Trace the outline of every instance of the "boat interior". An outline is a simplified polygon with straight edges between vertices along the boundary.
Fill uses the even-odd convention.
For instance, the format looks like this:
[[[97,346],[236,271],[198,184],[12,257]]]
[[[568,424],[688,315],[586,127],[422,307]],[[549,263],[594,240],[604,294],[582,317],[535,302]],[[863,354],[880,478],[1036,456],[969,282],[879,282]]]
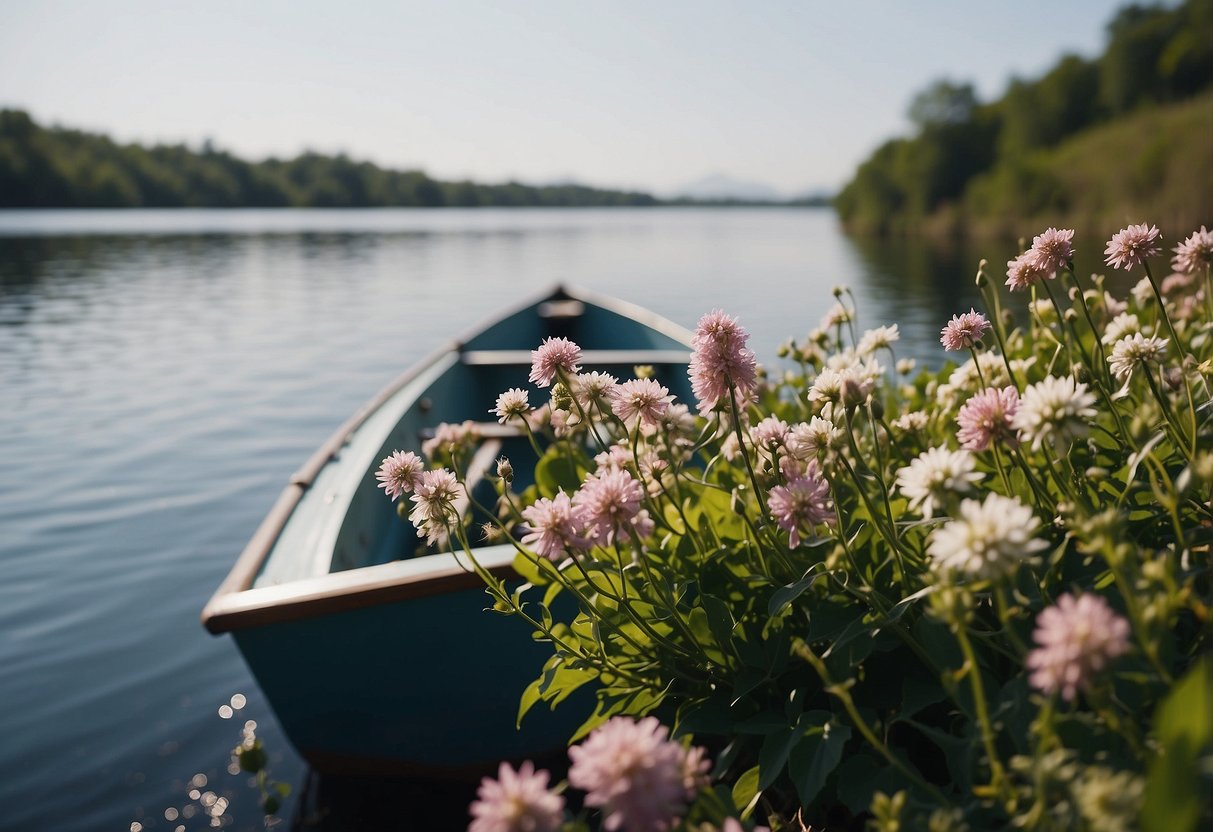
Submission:
[[[409,559],[428,561],[425,543],[379,488],[375,475],[381,460],[397,450],[420,450],[441,422],[475,422],[479,444],[464,474],[478,503],[491,506],[497,500],[490,478],[501,455],[511,458],[516,475],[514,490],[526,489],[536,458],[528,440],[516,427],[498,425],[491,412],[499,393],[514,386],[528,389],[533,407],[547,402],[548,392],[528,384],[532,350],[548,337],[567,337],[583,347],[582,369],[608,372],[622,380],[633,377],[635,365],[651,365],[656,378],[683,402],[691,396],[686,371],[689,350],[686,333],[660,319],[644,320],[646,314],[620,303],[614,308],[558,291],[509,314],[463,340],[455,342],[400,378],[340,430],[325,448],[291,479],[302,492],[252,583],[258,588]],[[476,546],[480,531],[471,527],[472,544]],[[450,566],[450,554],[433,561]]]

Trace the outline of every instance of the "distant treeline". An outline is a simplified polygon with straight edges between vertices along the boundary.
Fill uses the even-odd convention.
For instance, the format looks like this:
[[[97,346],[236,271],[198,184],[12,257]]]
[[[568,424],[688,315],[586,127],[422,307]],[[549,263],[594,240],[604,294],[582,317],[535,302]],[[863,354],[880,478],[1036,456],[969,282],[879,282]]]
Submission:
[[[207,145],[197,151],[182,145],[119,144],[105,136],[57,127],[42,127],[22,110],[0,110],[0,207],[372,207],[517,206],[641,206],[658,204],[658,200],[646,193],[598,189],[577,185],[529,186],[513,182],[496,185],[436,180],[419,171],[389,170],[342,155],[330,156],[308,152],[292,159],[250,162]]]
[[[184,145],[120,144],[103,135],[55,126],[43,127],[22,110],[0,109],[0,208],[202,207],[211,208],[266,207],[583,207],[686,205],[725,207],[751,205],[828,206],[827,197],[809,197],[783,202],[759,202],[731,199],[661,199],[644,192],[603,189],[574,184],[534,186],[513,182],[498,184],[436,180],[417,170],[388,170],[369,162],[308,152],[291,159],[250,162],[213,147],[209,142],[196,151]]]
[[[834,200],[844,225],[860,232],[891,233],[926,230],[1006,232],[1035,217],[1120,217],[1139,208],[1137,197],[1173,188],[1161,198],[1177,204],[1172,213],[1194,222],[1187,214],[1207,210],[1213,165],[1212,98],[1204,95],[1186,112],[1182,103],[1213,87],[1213,0],[1188,0],[1176,8],[1127,6],[1109,23],[1106,52],[1092,60],[1068,55],[1038,81],[1013,80],[1003,97],[991,103],[979,103],[971,84],[940,81],[916,96],[908,112],[918,134],[889,141],[876,150]],[[1135,120],[1141,131],[1130,135],[1108,133],[1116,124]],[[1189,127],[1183,135],[1162,135],[1161,128]],[[1127,180],[1109,190],[1105,180]],[[1072,166],[1076,159],[1085,175],[1079,176]],[[1206,197],[1195,194],[1194,181]]]

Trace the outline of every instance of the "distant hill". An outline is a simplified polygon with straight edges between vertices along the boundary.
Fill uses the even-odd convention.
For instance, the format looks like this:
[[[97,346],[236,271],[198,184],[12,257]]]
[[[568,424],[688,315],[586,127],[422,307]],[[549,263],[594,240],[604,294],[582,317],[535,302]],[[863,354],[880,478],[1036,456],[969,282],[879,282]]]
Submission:
[[[697,180],[677,190],[674,198],[685,200],[712,201],[784,202],[788,199],[772,187],[765,184],[740,180],[721,173],[715,173]]]
[[[867,233],[1027,233],[1041,222],[1058,223],[1067,217],[1081,217],[1110,231],[1130,221],[1163,222],[1164,215],[1181,229],[1207,223],[1213,214],[1213,128],[1213,99],[1207,91],[1213,89],[1213,0],[1187,0],[1175,7],[1126,5],[1109,23],[1106,51],[1092,60],[1066,55],[1041,79],[1012,81],[1002,98],[986,103],[979,101],[971,84],[939,81],[916,97],[908,110],[917,134],[887,141],[864,162],[833,202],[846,229]]]

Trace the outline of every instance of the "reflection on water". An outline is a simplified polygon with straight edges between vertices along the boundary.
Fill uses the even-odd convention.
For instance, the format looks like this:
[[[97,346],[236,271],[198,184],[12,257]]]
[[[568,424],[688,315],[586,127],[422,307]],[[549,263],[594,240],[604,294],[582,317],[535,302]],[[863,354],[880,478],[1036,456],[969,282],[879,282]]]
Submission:
[[[853,243],[838,232],[832,213],[812,210],[615,210],[556,211],[0,212],[0,569],[0,802],[12,827],[176,829],[192,779],[203,776],[240,829],[259,826],[255,794],[226,772],[235,723],[254,718],[267,745],[282,755],[271,763],[278,779],[296,779],[301,772],[229,638],[208,637],[197,615],[294,469],[354,410],[404,367],[507,304],[561,281],[642,304],[688,327],[714,306],[740,316],[760,357],[770,360],[784,338],[804,335],[833,304],[832,286],[850,283],[860,302],[860,326],[901,323],[900,354],[939,364],[938,330],[950,315],[979,303],[972,281],[977,253],[902,244]],[[237,719],[219,721],[215,711],[239,690],[249,697]],[[484,391],[486,412],[499,391]]]

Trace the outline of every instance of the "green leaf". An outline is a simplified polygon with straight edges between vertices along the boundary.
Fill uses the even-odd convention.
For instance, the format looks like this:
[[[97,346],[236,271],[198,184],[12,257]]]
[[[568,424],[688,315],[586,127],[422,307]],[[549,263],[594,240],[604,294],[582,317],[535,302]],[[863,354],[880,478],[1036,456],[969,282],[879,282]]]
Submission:
[[[760,749],[758,764],[760,774],[758,788],[763,791],[771,786],[783,771],[790,753],[801,739],[802,735],[801,723],[799,719],[794,725],[784,724],[780,729],[767,734]]]
[[[1192,832],[1210,809],[1210,783],[1202,783],[1200,758],[1213,753],[1213,655],[1205,655],[1175,686],[1155,712],[1154,726],[1160,750],[1149,766],[1141,824],[1143,832]]]
[[[715,489],[704,489],[696,506],[720,538],[728,540],[741,540],[746,538],[746,527],[742,516],[734,507],[731,494]]]
[[[693,607],[687,617],[688,625],[705,654],[713,662],[721,665],[725,664],[725,655],[718,645],[711,628],[708,613],[701,607]]]
[[[516,727],[520,727],[525,714],[539,701],[541,697],[543,681],[545,677],[543,675],[529,684],[522,694],[516,721]]]
[[[850,727],[827,720],[823,725],[814,727],[789,754],[788,771],[802,805],[809,805],[819,793],[829,776],[841,761],[844,747],[851,735]]]
[[[742,819],[748,819],[762,793],[759,787],[759,768],[755,766],[742,774],[733,787],[732,794],[734,805],[741,808]]]
[[[534,474],[536,486],[543,497],[552,498],[561,490],[571,494],[579,489],[584,476],[588,469],[573,463],[562,453],[559,447],[551,446],[536,464]]]
[[[283,798],[287,797],[292,793],[292,788],[290,784],[285,782],[275,782],[271,787]]]
[[[573,667],[563,664],[552,676],[543,697],[553,709],[581,687],[597,679],[597,672],[589,668]]]
[[[710,595],[703,595],[700,600],[707,615],[709,625],[718,646],[724,651],[732,640],[733,636],[734,621],[728,604],[722,600]]]
[[[817,572],[805,576],[793,583],[779,588],[772,595],[768,604],[768,616],[774,617],[781,613],[785,607],[790,604],[817,581],[826,576],[826,572]]]
[[[534,558],[520,552],[515,555],[513,562],[513,569],[522,577],[525,582],[536,585],[544,585],[550,581],[544,574]]]

